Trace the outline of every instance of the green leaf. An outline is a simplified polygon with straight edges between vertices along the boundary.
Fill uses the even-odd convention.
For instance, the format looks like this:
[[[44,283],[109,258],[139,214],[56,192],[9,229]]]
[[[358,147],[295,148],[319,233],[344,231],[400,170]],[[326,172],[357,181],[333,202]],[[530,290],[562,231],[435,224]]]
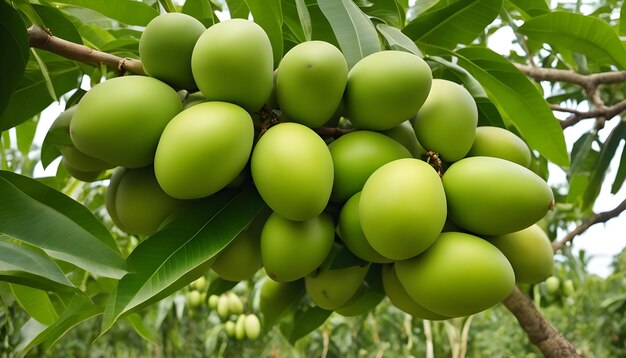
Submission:
[[[618,170],[615,178],[611,188],[611,192],[612,194],[616,194],[621,188],[626,178],[626,150],[622,148],[622,152],[621,156]]]
[[[322,325],[334,311],[328,311],[317,306],[305,306],[304,309],[296,310],[293,320],[294,324],[285,331],[281,325],[281,331],[286,337],[290,343],[293,343],[307,335]]]
[[[620,14],[619,31],[619,35],[621,36],[625,36],[626,34],[626,3],[623,3],[620,9]]]
[[[42,20],[45,27],[48,30],[56,37],[61,38],[74,43],[82,44],[82,39],[78,30],[72,21],[61,11],[55,7],[33,4],[33,7]]]
[[[204,24],[207,28],[220,21],[215,14],[210,0],[187,0],[184,4],[181,12],[188,15],[192,16],[197,19]]]
[[[56,93],[46,65],[41,58],[38,53],[34,48],[31,48],[31,52],[43,77],[45,86],[47,91],[49,95],[54,101],[58,101],[58,97]]]
[[[506,0],[506,2],[510,4],[522,12],[530,17],[537,16],[550,12],[550,9],[546,1],[547,0]]]
[[[139,1],[129,0],[109,0],[105,1],[97,0],[55,0],[55,2],[67,4],[90,9],[95,11],[112,19],[131,25],[142,26],[146,26],[150,20],[159,15],[158,11],[151,7],[147,4]]]
[[[338,47],[339,47],[339,44],[332,27],[322,11],[318,5],[317,0],[305,0],[306,2],[308,13],[310,17],[311,23],[311,40],[319,40],[328,42]]]
[[[400,4],[400,1],[394,0],[370,0],[371,6],[362,7],[363,12],[372,17],[380,19],[389,25],[399,29],[403,28],[406,20],[405,15],[407,10],[405,4]]]
[[[475,1],[455,1],[442,8],[438,7],[421,15],[407,25],[402,31],[419,45],[423,43],[432,45],[448,49],[453,49],[459,44],[468,44],[481,34],[485,29],[498,15],[502,7],[502,0],[477,0]]]
[[[593,169],[599,157],[599,153],[593,149],[593,144],[597,139],[597,135],[589,133],[584,133],[574,144],[571,153],[571,164],[568,173],[568,177],[569,189],[567,195],[567,202],[571,203],[575,203],[585,191],[589,181],[589,176]]]
[[[376,27],[378,31],[384,38],[388,45],[391,50],[397,50],[412,53],[420,57],[424,56],[414,42],[398,29],[394,27],[390,26],[386,24],[377,24]]]
[[[588,58],[601,64],[612,64],[622,69],[626,68],[626,50],[615,32],[610,25],[600,19],[575,13],[561,11],[557,11],[529,19],[519,28],[519,32],[524,34],[534,41],[547,43],[556,48],[564,48],[584,55]]]
[[[48,257],[36,251],[25,246],[19,245],[6,241],[0,241],[0,280],[49,291],[62,290],[73,290],[77,288],[69,281],[57,264]]]
[[[225,0],[229,11],[231,18],[240,18],[247,19],[250,12],[246,4],[245,0]]]
[[[99,275],[116,278],[121,278],[125,272],[126,264],[109,232],[85,207],[63,194],[33,179],[10,172],[0,171],[0,195],[3,199],[0,203],[0,232],[43,249],[50,256],[70,263]]]
[[[28,156],[36,132],[38,120],[37,121],[35,117],[22,123],[16,127],[17,141],[18,148],[24,156]]]
[[[282,0],[281,5],[283,20],[283,29],[285,33],[284,36],[286,40],[293,38],[292,40],[295,44],[311,40],[312,27],[311,20],[305,0]]]
[[[265,205],[255,189],[249,188],[239,193],[228,191],[219,192],[193,205],[163,229],[140,244],[131,254],[128,259],[130,272],[120,280],[116,292],[112,294],[106,308],[102,325],[102,333],[106,332],[120,316],[132,309],[154,298],[176,283],[188,284],[200,275],[195,273],[181,282],[180,278],[207,263],[219,252],[230,243],[235,236],[245,228]]]
[[[8,126],[3,125],[3,115],[10,101],[11,96],[18,85],[24,73],[30,55],[28,37],[25,25],[17,11],[10,6],[4,1],[0,1],[0,79],[0,120],[0,131],[10,128],[15,124]]]
[[[332,263],[330,264],[329,269],[339,269],[346,268],[354,266],[360,266],[362,267],[368,265],[368,262],[360,258],[355,255],[345,246],[341,246],[341,247],[332,259]]]
[[[263,28],[269,37],[272,47],[275,67],[280,61],[283,54],[283,39],[282,32],[283,18],[280,0],[245,0],[255,22]]]
[[[20,306],[32,317],[41,323],[47,325],[51,325],[58,317],[58,315],[54,308],[50,299],[46,292],[42,290],[17,284],[10,284],[12,292]]]
[[[235,281],[229,281],[218,277],[218,278],[212,280],[207,291],[207,296],[214,295],[220,295],[230,290],[239,283]]]
[[[145,340],[154,344],[158,344],[157,334],[156,330],[149,327],[145,324],[142,317],[136,313],[127,315],[126,319],[137,334]]]
[[[589,183],[583,196],[583,209],[590,209],[593,205],[600,191],[610,164],[615,154],[617,149],[622,141],[626,141],[626,121],[621,121],[610,133],[601,149],[599,158],[594,169],[589,178]]]
[[[361,59],[373,53],[380,51],[380,45],[377,33],[373,24],[367,16],[350,0],[318,0],[319,7],[328,20],[339,43],[341,49],[347,61],[349,68],[353,66]]]
[[[493,102],[504,117],[518,128],[523,137],[529,145],[555,164],[562,166],[569,166],[569,160],[561,127],[543,97],[529,79],[507,60],[491,50],[483,47],[469,47],[458,50],[454,54],[458,59],[458,64],[464,68],[481,83],[489,98]]]

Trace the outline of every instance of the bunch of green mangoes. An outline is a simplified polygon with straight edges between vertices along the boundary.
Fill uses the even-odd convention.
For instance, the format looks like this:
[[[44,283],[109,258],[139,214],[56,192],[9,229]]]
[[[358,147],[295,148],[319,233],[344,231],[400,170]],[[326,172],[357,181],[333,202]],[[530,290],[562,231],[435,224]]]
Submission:
[[[269,278],[264,300],[281,300],[280,295],[302,285],[311,301],[323,309],[357,313],[368,289],[374,289],[370,272],[377,266],[382,289],[395,306],[419,318],[440,319],[469,315],[493,306],[508,296],[516,283],[537,283],[552,275],[552,250],[547,237],[536,224],[554,205],[553,193],[545,181],[529,169],[533,153],[522,139],[504,128],[478,126],[478,109],[472,95],[462,85],[443,79],[434,79],[429,64],[414,54],[393,50],[381,51],[365,57],[349,69],[341,51],[330,43],[314,40],[291,47],[278,64],[274,64],[270,39],[256,23],[238,18],[221,22],[207,28],[190,16],[172,13],[159,16],[149,23],[139,42],[139,53],[147,75],[118,77],[96,85],[56,125],[67,127],[72,140],[61,151],[71,175],[89,180],[103,170],[115,167],[108,189],[106,207],[117,227],[131,234],[152,235],[191,201],[208,197],[225,188],[254,185],[270,210],[261,214],[216,257],[211,268],[225,280],[248,280],[263,266]],[[352,266],[335,267],[333,246],[345,247],[357,259]]]

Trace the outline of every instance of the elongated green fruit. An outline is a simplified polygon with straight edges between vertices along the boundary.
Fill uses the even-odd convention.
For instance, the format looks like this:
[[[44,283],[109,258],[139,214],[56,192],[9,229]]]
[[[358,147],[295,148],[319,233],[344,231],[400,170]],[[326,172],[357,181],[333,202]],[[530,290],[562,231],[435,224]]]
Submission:
[[[505,129],[497,127],[484,126],[476,128],[476,133],[474,141],[467,156],[486,156],[495,157],[508,160],[528,168],[531,162],[531,156],[530,149],[523,140],[511,132]]]

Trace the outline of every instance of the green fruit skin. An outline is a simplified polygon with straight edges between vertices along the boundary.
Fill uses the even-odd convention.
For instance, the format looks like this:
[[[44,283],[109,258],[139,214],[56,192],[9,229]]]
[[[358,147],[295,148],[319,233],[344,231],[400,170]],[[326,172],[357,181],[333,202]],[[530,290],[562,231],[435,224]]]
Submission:
[[[517,282],[531,284],[539,283],[552,276],[554,264],[553,251],[549,238],[541,228],[537,225],[533,225],[528,228],[519,231],[504,235],[495,237],[489,237],[486,239],[499,249],[507,258],[511,264],[514,270]]]
[[[182,108],[180,97],[171,87],[154,78],[142,76],[127,76],[110,79],[93,87],[80,101],[70,125],[71,140],[81,152],[116,166],[131,168],[140,168],[152,164],[159,139],[166,125]]]
[[[223,320],[230,316],[230,307],[228,295],[224,294],[220,295],[218,300],[217,307],[217,312],[220,318]]]
[[[442,234],[428,250],[421,255],[409,260],[397,262],[395,268],[399,281],[413,300],[428,310],[441,315],[451,317],[467,316],[484,310],[493,306],[508,296],[515,286],[515,277],[513,269],[504,255],[494,246],[482,238],[462,233],[448,232]]]
[[[305,286],[307,294],[318,307],[328,310],[333,310],[342,306],[348,303],[358,290],[369,269],[369,265],[361,267],[359,266],[353,266],[340,269],[323,269],[316,273],[305,277]]]
[[[344,97],[348,116],[354,125],[361,129],[380,130],[391,129],[412,117],[420,108],[426,99],[430,90],[432,81],[432,72],[424,60],[410,53],[399,51],[382,51],[370,55],[357,62],[348,74],[348,80]]]
[[[299,280],[291,282],[278,282],[268,278],[262,284],[259,296],[259,308],[263,315],[264,322],[267,326],[271,326],[287,309],[290,306],[299,298],[304,290],[303,280]]]
[[[556,277],[555,276],[551,276],[546,279],[545,284],[546,282],[546,287],[548,292],[553,294],[557,292],[559,288],[560,284],[560,280]]]
[[[261,252],[263,264],[269,277],[276,281],[287,282],[299,279],[309,274],[322,264],[332,247],[334,236],[334,225],[332,219],[326,213],[305,221],[294,221],[286,219],[276,213],[269,217],[264,226],[261,236]]]
[[[187,292],[187,300],[190,307],[195,307],[199,306],[202,302],[201,295],[199,291],[192,290],[192,291]]]
[[[261,330],[261,325],[259,320],[257,316],[253,314],[248,314],[245,318],[244,325],[244,329],[246,337],[250,340],[255,340],[259,337]]]
[[[246,316],[244,314],[240,314],[237,319],[236,323],[235,324],[235,338],[240,341],[244,339],[246,335],[245,332],[245,320]]]
[[[183,110],[190,108],[198,104],[202,103],[207,102],[207,101],[204,96],[201,92],[195,92],[188,95],[183,102]]]
[[[74,167],[73,164],[68,161],[67,158],[63,158],[61,163],[70,175],[76,179],[86,182],[92,182],[98,179],[102,173],[102,171],[83,171]]]
[[[281,61],[277,69],[276,88],[276,95],[279,107],[286,116],[295,122],[314,128],[319,127],[331,119],[340,103],[346,86],[348,70],[346,61],[342,53],[334,45],[321,41],[309,41],[297,45],[287,52]]]
[[[477,106],[471,94],[462,86],[448,80],[434,79],[427,99],[417,114],[414,126],[417,139],[426,150],[437,152],[444,161],[453,162],[463,158],[469,151],[474,141],[478,118]]]
[[[191,64],[193,76],[200,90],[208,101],[224,101],[239,105],[251,112],[258,111],[269,98],[272,88],[273,58],[272,49],[269,38],[262,28],[253,22],[242,19],[231,19],[216,24],[207,29],[199,38],[193,51],[191,59]]]
[[[236,315],[239,314],[243,313],[244,307],[243,303],[239,297],[233,292],[229,292],[225,295],[228,299],[229,312]]]
[[[474,141],[467,155],[468,157],[481,156],[487,156],[505,159],[518,164],[527,168],[530,168],[531,158],[530,149],[523,140],[511,132],[505,129],[497,127],[484,126],[477,128]]]
[[[106,191],[105,200],[105,207],[114,224],[123,231],[128,232],[128,230],[123,224],[119,218],[117,212],[116,203],[117,195],[117,191],[120,183],[125,173],[129,169],[119,167],[112,173],[109,184]]]
[[[301,221],[310,219],[320,215],[328,203],[333,185],[333,164],[331,155],[324,141],[312,129],[297,123],[281,123],[270,128],[260,139],[254,149],[251,160],[251,172],[253,180],[262,198],[273,211],[288,219]]]
[[[254,138],[254,129],[251,117],[243,108],[233,104],[222,102],[206,102],[194,106],[180,113],[166,127],[158,144],[154,161],[156,177],[164,191],[175,198],[186,199],[206,197],[222,189],[235,179],[244,168],[250,156]]]
[[[383,267],[382,280],[385,293],[393,305],[404,312],[418,318],[432,320],[444,320],[450,318],[433,312],[423,307],[413,300],[409,295],[398,279],[395,270],[395,265],[384,265]]]
[[[200,21],[191,16],[181,13],[173,12],[159,15],[149,22],[139,40],[139,55],[146,73],[165,82],[178,89],[193,90],[197,88],[191,70],[191,57],[196,42],[206,29]]]
[[[383,256],[395,260],[403,260],[417,255],[424,251],[436,240],[442,229],[446,219],[446,199],[441,181],[436,171],[428,164],[419,160],[410,158],[397,160],[386,164],[373,173],[367,181],[361,193],[359,208],[360,223],[366,238],[372,248]]]
[[[411,154],[413,158],[419,158],[427,152],[421,145],[418,141],[414,131],[413,126],[410,121],[406,121],[390,129],[380,132],[383,134],[394,140],[404,146]]]
[[[411,158],[411,154],[403,145],[380,133],[369,131],[355,131],[342,136],[331,143],[328,147],[332,157],[334,170],[333,188],[331,194],[331,200],[340,203],[344,202],[357,192],[361,191],[366,181],[372,173],[383,165],[395,160],[405,158]]]
[[[353,317],[365,315],[376,307],[385,297],[385,295],[371,288],[366,283],[362,283],[359,289],[345,305],[336,309],[335,312],[345,317]]]
[[[110,216],[117,219],[121,224],[120,228],[129,233],[149,236],[156,232],[164,221],[170,216],[183,208],[186,203],[180,200],[171,197],[164,192],[159,185],[154,175],[153,166],[137,169],[116,169],[124,172],[110,192],[107,191],[107,196],[111,195],[111,204],[115,206],[114,212],[109,212]]]
[[[228,321],[224,323],[224,327],[226,332],[229,337],[234,337],[235,335],[235,322],[229,321]]]
[[[216,309],[218,304],[219,298],[219,296],[215,295],[211,295],[208,299],[208,307],[211,309]]]
[[[338,223],[337,231],[344,244],[353,254],[362,259],[370,262],[379,263],[388,263],[393,261],[383,256],[373,249],[363,233],[359,217],[359,206],[361,193],[359,192],[351,197],[344,205],[340,212]]]
[[[500,158],[484,157],[471,157],[460,160],[449,167],[443,177],[443,183],[447,197],[449,218],[456,224],[462,228],[478,234],[487,235],[503,235],[524,229],[544,217],[554,204],[553,194],[548,184],[531,171],[517,164]]]
[[[569,297],[573,295],[574,295],[575,291],[574,284],[572,280],[570,279],[568,279],[563,282],[563,292],[564,296]]]

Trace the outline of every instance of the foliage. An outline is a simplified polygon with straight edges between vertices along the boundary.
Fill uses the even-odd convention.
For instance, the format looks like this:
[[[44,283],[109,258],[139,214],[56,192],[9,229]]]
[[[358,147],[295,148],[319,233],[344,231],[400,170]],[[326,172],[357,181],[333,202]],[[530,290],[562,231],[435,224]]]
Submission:
[[[478,356],[540,354],[502,305],[470,318],[433,323],[412,319],[384,302],[363,318],[345,318],[316,311],[305,298],[288,309],[281,327],[284,334],[295,319],[311,329],[292,343],[276,327],[256,341],[229,341],[216,314],[203,305],[191,310],[185,303],[186,285],[207,272],[210,260],[253,220],[264,205],[252,189],[223,192],[204,201],[151,237],[129,236],[114,226],[104,207],[110,170],[93,183],[78,182],[60,165],[54,176],[43,177],[39,174],[61,154],[51,144],[68,139],[52,134],[42,143],[34,138],[44,125],[44,110],[57,102],[66,108],[76,103],[89,87],[118,75],[119,69],[72,60],[29,45],[28,29],[32,24],[49,30],[54,36],[123,58],[138,59],[138,45],[142,27],[164,10],[188,13],[209,27],[220,17],[253,17],[270,36],[276,61],[298,43],[312,39],[328,41],[340,47],[350,66],[368,54],[384,49],[396,49],[424,56],[436,76],[464,84],[478,104],[480,124],[504,127],[520,135],[533,150],[534,171],[547,178],[548,167],[565,172],[567,181],[555,189],[557,205],[544,221],[552,239],[594,215],[593,206],[603,186],[611,186],[611,194],[620,195],[626,171],[626,125],[619,115],[623,109],[624,93],[626,55],[621,36],[626,35],[626,24],[620,20],[624,1],[604,0],[582,6],[581,2],[562,1],[549,8],[544,1],[477,0],[472,2],[439,0],[410,2],[402,0],[340,1],[305,0],[223,1],[194,0],[173,4],[170,0],[54,1],[0,0],[0,224],[0,351],[3,358],[24,352],[31,356],[153,355],[302,356],[374,356],[385,351],[404,356],[427,355],[425,339],[434,343],[435,355],[457,355],[468,346],[463,341],[463,328],[470,325],[468,354]],[[561,282],[570,279],[576,289],[572,296],[549,294],[543,285],[523,288],[535,301],[543,314],[587,356],[621,356],[626,349],[626,291],[626,252],[616,257],[615,270],[606,280],[586,273],[586,257],[574,257],[567,245],[556,270]],[[248,312],[258,312],[259,275],[233,289],[244,298]],[[504,56],[488,46],[495,33],[512,30],[516,44]],[[583,130],[569,151],[562,130],[575,125]],[[210,271],[206,276],[225,290],[229,290]],[[568,113],[569,117],[559,122],[553,113]],[[168,240],[175,231],[181,240]],[[604,77],[589,77],[598,73],[610,74]]]

